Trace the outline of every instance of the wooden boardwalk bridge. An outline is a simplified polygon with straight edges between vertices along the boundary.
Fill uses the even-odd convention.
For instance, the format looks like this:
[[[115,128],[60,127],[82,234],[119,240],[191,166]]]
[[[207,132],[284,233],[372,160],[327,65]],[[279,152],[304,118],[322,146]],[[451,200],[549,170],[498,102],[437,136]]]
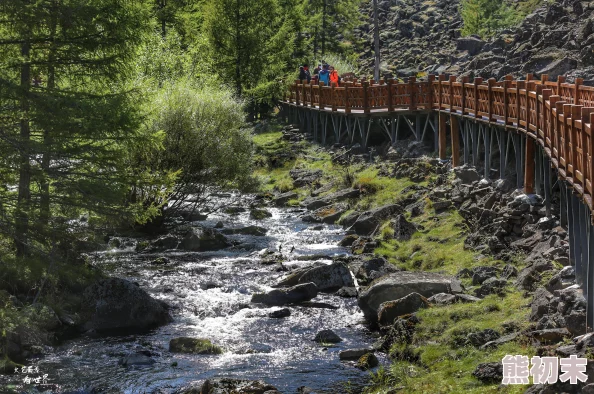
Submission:
[[[381,132],[393,144],[405,134],[418,140],[432,142],[441,160],[451,160],[453,168],[462,164],[484,167],[484,178],[492,175],[491,160],[499,155],[498,177],[503,178],[510,169],[516,174],[517,187],[526,193],[543,195],[549,217],[553,186],[558,182],[561,196],[561,225],[568,229],[571,262],[575,268],[577,282],[582,288],[588,303],[587,327],[594,328],[594,230],[593,199],[594,171],[594,87],[583,85],[583,80],[577,79],[573,85],[560,76],[556,81],[549,81],[546,75],[537,80],[530,73],[523,81],[507,77],[502,81],[475,78],[471,83],[467,77],[429,76],[425,82],[411,77],[404,84],[394,80],[366,81],[349,80],[334,86],[315,85],[296,81],[290,87],[290,93],[281,103],[288,121],[300,125],[301,130],[312,133],[315,139],[325,144],[328,140],[356,142],[367,148],[372,132]]]

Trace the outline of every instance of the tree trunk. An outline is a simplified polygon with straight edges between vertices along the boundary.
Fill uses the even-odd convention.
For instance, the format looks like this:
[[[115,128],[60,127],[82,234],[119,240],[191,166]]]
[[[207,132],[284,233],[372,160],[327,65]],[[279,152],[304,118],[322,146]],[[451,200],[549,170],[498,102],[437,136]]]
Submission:
[[[377,0],[373,0],[374,27],[374,35],[375,55],[374,78],[376,82],[379,82],[380,76],[380,35],[379,28],[378,7]]]
[[[19,141],[20,145],[20,164],[18,194],[16,217],[16,226],[15,243],[17,256],[26,256],[28,253],[28,238],[29,212],[31,196],[30,191],[31,174],[30,157],[30,125],[28,117],[29,107],[29,96],[31,76],[31,68],[29,60],[30,52],[30,43],[26,38],[21,46],[21,54],[23,58],[21,66],[21,104],[20,137]]]
[[[322,61],[325,56],[326,33],[326,26],[327,20],[326,22],[327,16],[327,0],[324,0],[323,6],[323,10],[322,31],[322,42],[321,47]]]

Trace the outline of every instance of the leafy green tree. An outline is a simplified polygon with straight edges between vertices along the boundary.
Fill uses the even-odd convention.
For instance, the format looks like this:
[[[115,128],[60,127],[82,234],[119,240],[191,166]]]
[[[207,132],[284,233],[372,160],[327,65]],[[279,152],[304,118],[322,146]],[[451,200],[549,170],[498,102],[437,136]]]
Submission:
[[[57,234],[67,235],[67,218],[82,212],[103,216],[131,217],[142,214],[136,205],[128,204],[126,200],[132,180],[124,159],[130,141],[148,138],[138,133],[142,119],[138,104],[142,98],[130,83],[132,55],[150,27],[150,8],[145,0],[15,0],[0,3],[0,56],[4,60],[0,65],[0,137],[5,159],[0,161],[3,189],[0,193],[3,221],[1,229],[13,237],[18,255],[24,255],[55,242]]]
[[[519,17],[514,8],[504,1],[498,0],[462,0],[460,11],[464,24],[462,31],[462,35],[470,35],[474,34],[485,37],[493,35],[497,31],[504,28],[512,26],[517,23]]]

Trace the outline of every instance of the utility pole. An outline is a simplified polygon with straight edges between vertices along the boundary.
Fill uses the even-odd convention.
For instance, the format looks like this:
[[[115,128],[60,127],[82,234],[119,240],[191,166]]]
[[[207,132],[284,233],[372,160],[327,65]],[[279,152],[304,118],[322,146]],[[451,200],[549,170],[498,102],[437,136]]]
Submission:
[[[374,33],[375,55],[374,80],[379,83],[380,75],[380,49],[379,26],[378,9],[378,5],[377,0],[373,0],[374,27]]]

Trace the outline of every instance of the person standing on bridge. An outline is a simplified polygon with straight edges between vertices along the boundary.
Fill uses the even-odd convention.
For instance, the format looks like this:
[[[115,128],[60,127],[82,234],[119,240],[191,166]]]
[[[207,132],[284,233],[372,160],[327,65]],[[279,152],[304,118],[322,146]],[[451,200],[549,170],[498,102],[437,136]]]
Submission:
[[[309,67],[308,64],[304,64],[304,65],[300,67],[299,79],[302,81],[307,80],[308,85],[311,81],[311,75],[309,71]]]
[[[330,73],[328,69],[329,66],[326,64],[324,64],[321,71],[319,73],[319,81],[324,83],[325,87],[329,85],[330,77]]]
[[[338,73],[336,69],[332,66],[330,66],[329,76],[331,87],[332,85],[339,86],[340,78]]]

